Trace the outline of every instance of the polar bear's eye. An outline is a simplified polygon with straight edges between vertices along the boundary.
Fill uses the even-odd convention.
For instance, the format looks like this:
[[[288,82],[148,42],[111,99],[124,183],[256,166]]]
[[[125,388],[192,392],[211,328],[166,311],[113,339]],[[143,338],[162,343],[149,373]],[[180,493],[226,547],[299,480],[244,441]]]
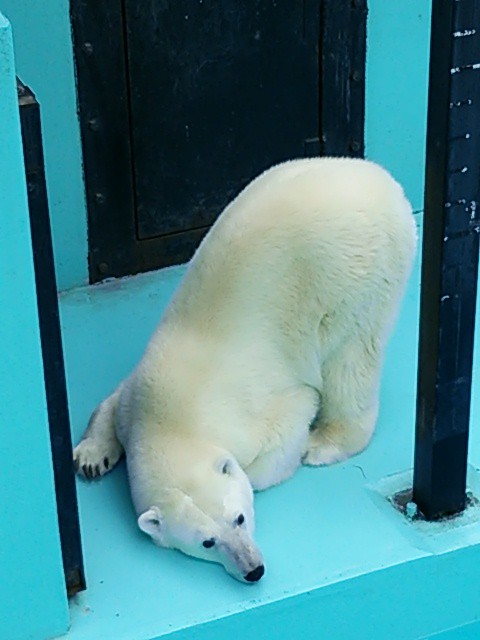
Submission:
[[[242,514],[240,514],[235,521],[238,526],[240,526],[244,523],[245,519],[244,515]]]
[[[215,545],[215,541],[212,537],[211,539],[206,540],[202,543],[204,547],[208,549],[209,548],[213,547]]]

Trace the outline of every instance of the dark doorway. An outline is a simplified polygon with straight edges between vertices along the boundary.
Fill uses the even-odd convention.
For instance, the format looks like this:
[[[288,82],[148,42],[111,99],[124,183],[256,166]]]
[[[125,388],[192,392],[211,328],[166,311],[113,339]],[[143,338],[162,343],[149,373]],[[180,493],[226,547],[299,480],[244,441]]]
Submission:
[[[326,153],[333,155],[363,155],[365,30],[366,12],[364,0],[308,0],[289,2],[282,0],[250,0],[246,2],[192,0],[119,0],[107,3],[71,0],[89,220],[89,261],[91,282],[188,261],[200,240],[228,202],[254,177],[268,167],[283,160]]]

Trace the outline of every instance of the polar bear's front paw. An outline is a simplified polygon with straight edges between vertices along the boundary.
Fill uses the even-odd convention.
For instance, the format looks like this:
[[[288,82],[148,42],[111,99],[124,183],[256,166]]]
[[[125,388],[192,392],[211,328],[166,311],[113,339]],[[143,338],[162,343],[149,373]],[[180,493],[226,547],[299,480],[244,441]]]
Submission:
[[[73,457],[75,469],[78,474],[90,479],[101,477],[115,466],[122,454],[122,448],[117,441],[107,443],[103,442],[99,443],[96,439],[87,437],[76,446],[73,452]]]
[[[308,448],[302,459],[302,464],[312,466],[326,466],[341,462],[350,457],[349,454],[342,450],[334,444],[326,443],[321,445],[319,444],[313,445]]]

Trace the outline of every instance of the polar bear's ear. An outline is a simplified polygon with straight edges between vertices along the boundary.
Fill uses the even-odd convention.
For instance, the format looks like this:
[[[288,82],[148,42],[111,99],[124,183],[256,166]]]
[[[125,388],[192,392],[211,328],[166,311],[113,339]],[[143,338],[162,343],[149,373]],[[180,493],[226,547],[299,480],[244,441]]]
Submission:
[[[233,467],[234,465],[233,461],[229,458],[222,458],[217,462],[217,467],[218,471],[224,475],[231,475],[233,471]]]
[[[151,507],[140,515],[137,520],[139,528],[146,533],[151,536],[158,536],[162,529],[163,523],[163,519],[158,508],[155,506]]]

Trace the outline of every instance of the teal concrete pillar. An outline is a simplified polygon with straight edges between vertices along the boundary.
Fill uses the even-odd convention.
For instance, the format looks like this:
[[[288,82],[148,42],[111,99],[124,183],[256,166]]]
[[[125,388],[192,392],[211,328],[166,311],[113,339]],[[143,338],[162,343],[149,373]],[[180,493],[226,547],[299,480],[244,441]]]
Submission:
[[[48,427],[27,203],[15,78],[11,30],[8,22],[0,13],[0,636],[1,640],[43,640],[66,633],[68,626],[68,609],[61,558]]]

